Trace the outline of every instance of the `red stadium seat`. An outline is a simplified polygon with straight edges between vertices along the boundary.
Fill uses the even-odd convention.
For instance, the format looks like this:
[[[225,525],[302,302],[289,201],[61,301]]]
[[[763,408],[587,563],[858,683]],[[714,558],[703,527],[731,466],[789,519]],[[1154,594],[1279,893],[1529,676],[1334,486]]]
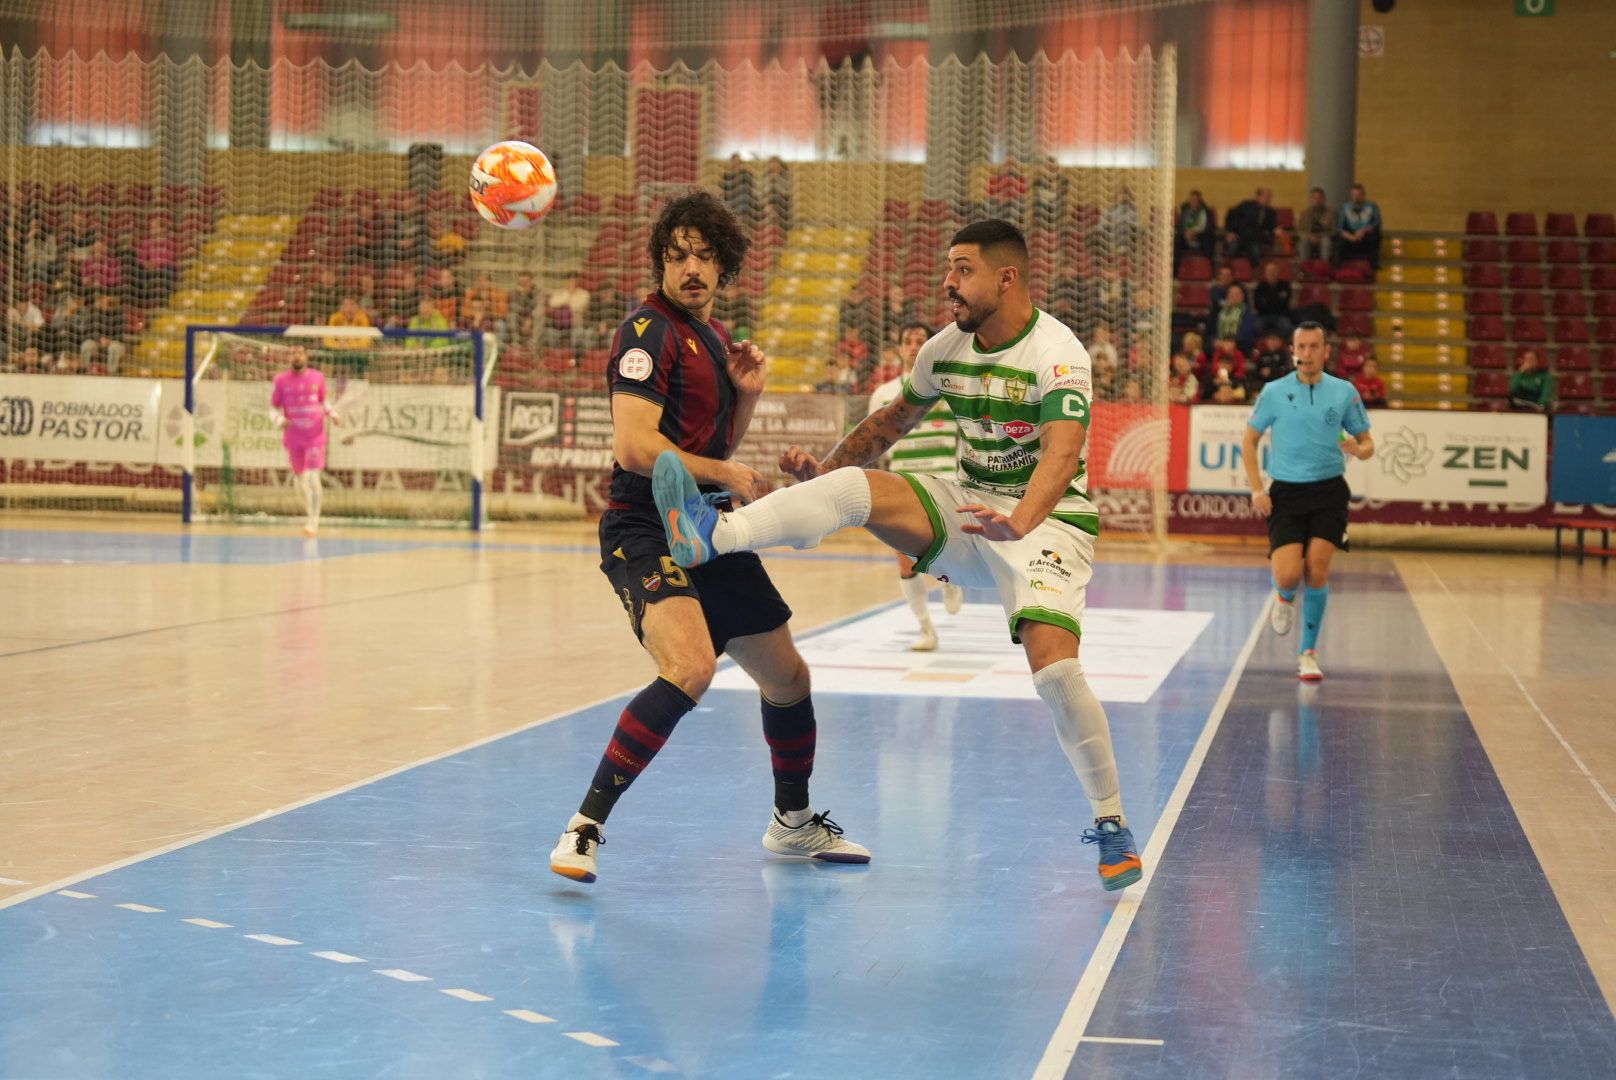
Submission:
[[[1328,261],[1317,259],[1303,260],[1301,268],[1301,276],[1303,281],[1320,282],[1330,282],[1334,280],[1334,269]]]
[[[1588,238],[1616,238],[1616,215],[1609,213],[1590,213],[1584,218],[1583,227],[1583,235]]]
[[[1466,284],[1473,288],[1483,288],[1496,289],[1503,287],[1504,281],[1501,269],[1498,265],[1490,263],[1477,263],[1466,266],[1465,275]]]
[[[1328,308],[1332,306],[1330,290],[1328,286],[1314,283],[1302,285],[1297,295],[1296,303],[1297,307],[1320,306]]]
[[[1262,265],[1264,269],[1271,264],[1279,267],[1279,279],[1287,282],[1294,280],[1294,260],[1287,257],[1270,257],[1263,260]]]
[[[1550,289],[1561,290],[1582,291],[1583,287],[1582,272],[1580,266],[1564,265],[1556,265],[1550,267],[1548,282]]]
[[[1466,260],[1472,262],[1497,262],[1502,261],[1502,250],[1497,240],[1488,238],[1477,238],[1464,241],[1464,255]]]
[[[1616,293],[1606,292],[1594,293],[1592,313],[1595,317],[1600,318],[1616,317]]]
[[[1479,398],[1505,398],[1508,394],[1509,375],[1505,372],[1494,372],[1478,372],[1472,376],[1470,385],[1473,395]]]
[[[1550,264],[1580,264],[1582,260],[1582,253],[1578,242],[1574,240],[1559,239],[1549,241],[1547,256]]]
[[[1616,290],[1616,266],[1595,266],[1590,273],[1589,282],[1589,287],[1595,290]]]
[[[1608,372],[1616,372],[1616,347],[1606,346],[1598,350],[1597,359],[1597,365],[1600,370]]]
[[[1490,290],[1471,290],[1466,295],[1465,305],[1467,313],[1474,315],[1497,315],[1502,314],[1504,307],[1502,292]]]
[[[1275,207],[1276,227],[1281,230],[1294,231],[1296,224],[1294,209],[1290,207]]]
[[[1465,232],[1470,235],[1496,236],[1499,230],[1496,214],[1491,211],[1471,211],[1467,213]]]
[[[1591,371],[1593,367],[1592,357],[1587,347],[1578,345],[1562,347],[1556,350],[1553,368],[1557,371]]]
[[[1553,294],[1552,314],[1560,318],[1569,317],[1584,318],[1587,314],[1587,306],[1583,292],[1560,292]]]
[[[1554,328],[1554,339],[1557,343],[1566,344],[1578,344],[1585,343],[1590,340],[1587,322],[1581,318],[1561,318],[1556,321]]]
[[[1538,236],[1538,230],[1535,212],[1509,212],[1506,218],[1505,233],[1509,236]]]
[[[1616,375],[1605,375],[1601,381],[1601,397],[1608,404],[1616,401]]]
[[[1204,311],[1210,307],[1210,287],[1203,283],[1180,282],[1176,288],[1173,306],[1175,310]]]
[[[1482,369],[1506,369],[1509,365],[1507,354],[1502,345],[1490,344],[1479,344],[1472,346],[1470,353],[1470,364],[1473,368]]]
[[[1616,318],[1601,318],[1597,322],[1594,336],[1595,340],[1603,344],[1616,343]]]
[[[1182,281],[1209,281],[1212,277],[1212,265],[1210,260],[1204,256],[1198,255],[1186,255],[1181,261],[1177,277]]]
[[[1374,310],[1374,299],[1372,291],[1368,289],[1347,287],[1341,289],[1337,301],[1337,310],[1344,312],[1365,312]]]
[[[1507,258],[1509,262],[1514,263],[1529,262],[1534,263],[1542,261],[1542,249],[1540,244],[1535,238],[1516,238],[1508,241]]]
[[[1374,321],[1372,316],[1366,313],[1344,313],[1337,318],[1337,331],[1340,336],[1357,336],[1365,338],[1374,337]]]
[[[1592,264],[1605,265],[1616,264],[1616,240],[1601,239],[1589,242],[1587,253],[1587,261]]]
[[[1543,277],[1541,265],[1533,263],[1510,266],[1508,279],[1510,288],[1518,290],[1540,290],[1543,286]]]
[[[898,199],[887,199],[883,206],[883,221],[905,221],[911,217],[911,207],[907,201]]]
[[[554,373],[572,371],[577,365],[576,354],[569,348],[545,348],[541,363],[541,370]]]
[[[1578,235],[1575,215],[1571,213],[1549,213],[1545,218],[1544,229],[1545,235],[1552,237],[1574,237]]]
[[[1368,260],[1356,259],[1344,262],[1335,272],[1335,278],[1338,282],[1367,284],[1374,282],[1375,272]]]
[[[1509,309],[1511,315],[1520,316],[1542,316],[1545,312],[1545,305],[1542,293],[1533,291],[1521,291],[1511,293]]]
[[[1476,341],[1502,341],[1505,337],[1505,326],[1503,320],[1496,316],[1478,316],[1469,320],[1467,328],[1467,337]]]
[[[1541,318],[1533,317],[1523,317],[1513,320],[1510,326],[1510,339],[1519,342],[1546,342],[1548,337],[1548,327]]]
[[[1248,259],[1241,257],[1235,257],[1228,260],[1226,264],[1231,268],[1235,282],[1247,283],[1253,280],[1254,273],[1252,264]]]
[[[1571,373],[1557,379],[1556,396],[1561,401],[1592,401],[1595,397],[1595,385],[1592,376],[1585,373]]]

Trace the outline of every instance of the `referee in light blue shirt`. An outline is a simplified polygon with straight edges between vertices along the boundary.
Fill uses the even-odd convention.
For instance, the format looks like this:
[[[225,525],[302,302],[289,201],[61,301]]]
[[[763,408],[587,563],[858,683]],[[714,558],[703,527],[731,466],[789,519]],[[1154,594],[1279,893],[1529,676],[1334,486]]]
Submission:
[[[1247,424],[1242,454],[1255,508],[1268,519],[1271,571],[1276,591],[1270,622],[1277,635],[1287,634],[1293,626],[1296,594],[1305,576],[1307,588],[1302,606],[1304,625],[1299,648],[1298,678],[1313,683],[1323,678],[1315,650],[1329,595],[1328,572],[1335,549],[1345,547],[1350,492],[1344,477],[1344,452],[1366,461],[1374,452],[1369,421],[1360,396],[1351,383],[1323,372],[1330,350],[1323,326],[1307,321],[1294,328],[1292,346],[1297,370],[1264,386]],[[1267,492],[1262,485],[1257,445],[1263,433],[1272,429],[1269,469],[1274,481]]]

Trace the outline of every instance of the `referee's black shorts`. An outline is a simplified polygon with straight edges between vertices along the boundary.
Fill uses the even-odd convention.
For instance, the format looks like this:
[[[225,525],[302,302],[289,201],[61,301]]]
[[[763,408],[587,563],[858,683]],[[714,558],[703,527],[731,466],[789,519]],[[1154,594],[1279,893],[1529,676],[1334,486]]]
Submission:
[[[1344,476],[1314,482],[1296,483],[1273,480],[1269,492],[1273,506],[1267,523],[1270,542],[1270,554],[1282,547],[1293,544],[1305,545],[1314,537],[1325,539],[1343,551],[1347,548],[1348,509],[1350,490]]]

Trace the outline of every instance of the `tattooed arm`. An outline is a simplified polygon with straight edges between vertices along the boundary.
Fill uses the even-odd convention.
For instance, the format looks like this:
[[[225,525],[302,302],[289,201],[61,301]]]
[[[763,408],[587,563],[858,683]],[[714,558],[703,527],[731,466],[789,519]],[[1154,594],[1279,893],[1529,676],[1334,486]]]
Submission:
[[[866,466],[876,461],[913,428],[931,411],[935,403],[914,405],[901,396],[891,404],[874,412],[841,440],[822,463],[800,448],[792,446],[780,458],[780,469],[799,480],[806,480],[837,468],[847,466]]]

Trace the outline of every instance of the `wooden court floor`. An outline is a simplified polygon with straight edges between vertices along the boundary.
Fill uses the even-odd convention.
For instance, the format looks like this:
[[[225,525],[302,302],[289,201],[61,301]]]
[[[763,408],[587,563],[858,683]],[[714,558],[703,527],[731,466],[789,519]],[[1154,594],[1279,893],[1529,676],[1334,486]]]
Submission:
[[[499,528],[479,542],[459,533],[331,530],[287,562],[288,530],[200,528],[185,537],[177,525],[146,520],[7,515],[0,531],[14,540],[0,566],[0,671],[7,694],[0,731],[0,908],[83,878],[642,686],[652,672],[600,575],[592,527]],[[1406,552],[1345,556],[1390,559],[1438,652],[1608,1002],[1616,1000],[1616,767],[1616,569],[1540,556]],[[848,537],[809,553],[770,558],[771,571],[794,609],[799,633],[896,599],[893,566],[872,542]],[[1260,568],[1261,554],[1251,549],[1185,549],[1161,555],[1118,541],[1102,546],[1101,562],[1169,560]]]

